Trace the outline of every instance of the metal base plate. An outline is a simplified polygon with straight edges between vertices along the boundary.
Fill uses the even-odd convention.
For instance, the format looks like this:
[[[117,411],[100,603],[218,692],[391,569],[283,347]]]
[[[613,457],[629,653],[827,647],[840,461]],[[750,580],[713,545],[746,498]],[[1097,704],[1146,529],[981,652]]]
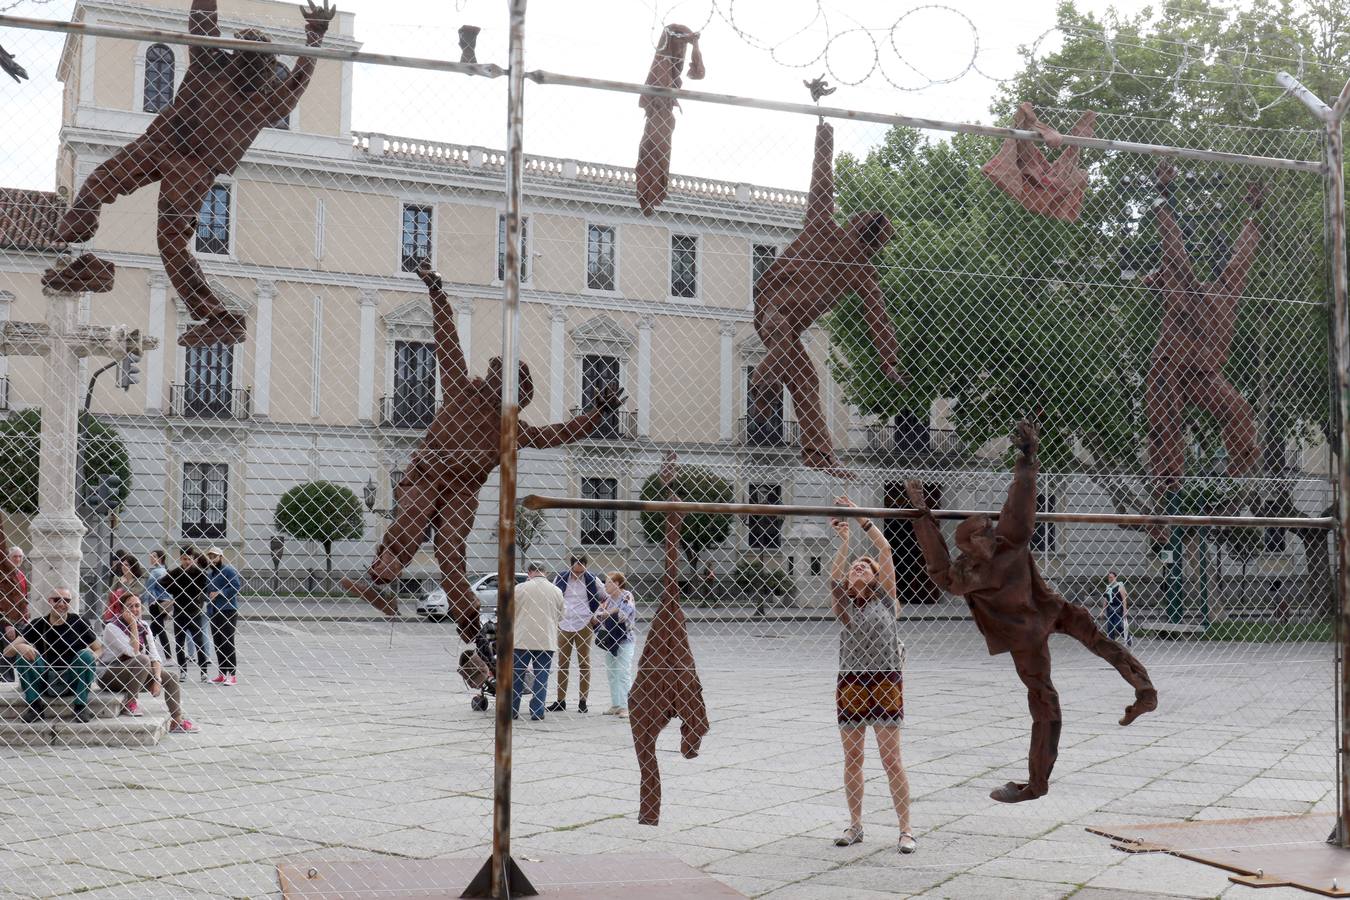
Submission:
[[[1090,827],[1086,830],[1112,839],[1115,848],[1131,853],[1162,852],[1238,873],[1229,878],[1233,882],[1254,887],[1291,886],[1330,897],[1350,897],[1350,850],[1326,843],[1327,834],[1337,826],[1335,814],[1303,815],[1155,824]]]
[[[535,862],[522,857],[515,857],[542,897],[563,900],[633,900],[722,900],[746,896],[674,857],[665,855],[604,854],[546,859]],[[483,864],[481,857],[427,860],[385,859],[354,862],[296,861],[276,867],[284,900],[437,900],[459,898]]]

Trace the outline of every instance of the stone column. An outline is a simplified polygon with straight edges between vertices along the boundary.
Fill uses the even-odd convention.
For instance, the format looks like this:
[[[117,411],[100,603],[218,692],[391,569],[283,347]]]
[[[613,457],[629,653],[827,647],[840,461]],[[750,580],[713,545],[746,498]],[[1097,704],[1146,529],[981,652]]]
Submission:
[[[31,521],[32,567],[31,614],[35,617],[48,612],[47,598],[55,587],[69,588],[76,599],[72,611],[79,611],[81,542],[86,529],[76,512],[76,481],[78,413],[83,395],[80,374],[80,357],[74,340],[79,316],[79,294],[48,294],[47,322],[49,329],[49,353],[45,364],[39,471],[39,514]]]
[[[146,333],[158,343],[155,347],[147,351],[144,362],[145,382],[145,413],[153,415],[163,414],[166,402],[164,382],[167,294],[168,279],[163,273],[155,272],[149,276],[149,309]]]
[[[374,397],[376,317],[378,312],[379,298],[375,291],[363,288],[360,292],[360,341],[358,367],[358,408],[357,412],[359,423],[369,425],[374,423]]]
[[[732,441],[734,436],[734,405],[736,390],[733,341],[736,330],[736,322],[724,321],[719,324],[720,344],[720,395],[719,418],[719,439],[728,442]]]
[[[255,418],[266,420],[270,414],[270,386],[273,320],[273,303],[276,291],[275,282],[263,279],[256,282],[255,294],[256,300],[256,319],[254,345],[254,367],[252,393],[252,413]]]
[[[565,403],[565,367],[566,335],[565,328],[567,313],[565,308],[553,305],[550,309],[551,332],[550,349],[550,422],[562,421],[567,411]]]
[[[13,292],[0,290],[0,326],[11,318],[11,309],[16,298]],[[0,380],[8,379],[8,355],[0,355]],[[8,398],[3,392],[8,390],[7,386],[0,385],[0,405],[4,405]]]
[[[638,372],[636,389],[637,417],[637,429],[639,438],[648,438],[650,434],[651,402],[652,331],[654,324],[654,317],[650,315],[641,315],[638,320],[638,341],[637,360]]]

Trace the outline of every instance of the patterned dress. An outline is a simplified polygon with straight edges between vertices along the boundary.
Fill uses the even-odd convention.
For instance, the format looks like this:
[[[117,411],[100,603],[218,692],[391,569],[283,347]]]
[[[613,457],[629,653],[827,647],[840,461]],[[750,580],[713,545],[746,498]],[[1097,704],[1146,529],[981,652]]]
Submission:
[[[868,599],[860,606],[846,594],[842,598],[848,609],[849,621],[841,628],[839,666],[836,690],[837,721],[841,727],[864,727],[868,725],[899,725],[904,719],[902,666],[898,623],[893,602],[879,586],[874,586]],[[832,590],[844,593],[843,584],[833,584]]]

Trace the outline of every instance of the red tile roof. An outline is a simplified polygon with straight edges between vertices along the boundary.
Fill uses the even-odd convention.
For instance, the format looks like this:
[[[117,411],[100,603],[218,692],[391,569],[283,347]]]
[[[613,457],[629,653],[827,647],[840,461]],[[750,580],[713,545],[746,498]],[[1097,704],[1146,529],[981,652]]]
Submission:
[[[56,228],[66,205],[56,193],[12,188],[0,188],[0,249],[44,251],[54,249]]]

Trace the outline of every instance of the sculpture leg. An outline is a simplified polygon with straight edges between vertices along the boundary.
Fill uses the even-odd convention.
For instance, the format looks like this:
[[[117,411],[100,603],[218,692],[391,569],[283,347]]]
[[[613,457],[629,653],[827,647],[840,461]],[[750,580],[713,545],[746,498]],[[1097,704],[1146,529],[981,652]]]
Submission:
[[[215,180],[214,174],[207,167],[197,166],[186,170],[174,170],[167,173],[160,186],[157,228],[157,242],[162,261],[171,283],[193,319],[200,320],[180,337],[179,344],[186,347],[241,343],[246,338],[246,322],[243,315],[229,312],[212,291],[190,246],[196,231],[200,208]]]
[[[1033,721],[1028,759],[1029,781],[1025,784],[1010,782],[990,793],[991,798],[999,802],[1012,803],[1035,799],[1047,794],[1049,777],[1057,757],[1058,743],[1062,724],[1057,692],[1051,681],[1051,660],[1047,641],[1032,650],[1014,650],[1011,654],[1019,677],[1027,687],[1029,707]]]
[[[367,581],[344,578],[340,582],[344,589],[362,598],[387,616],[397,615],[397,599],[380,590],[381,586],[389,584],[400,576],[423,542],[441,497],[441,484],[414,466],[395,489],[397,513],[376,549],[374,561],[367,572]]]
[[[693,668],[693,662],[691,657],[689,668],[685,671],[678,672],[679,680],[677,687],[678,694],[675,698],[675,710],[681,721],[681,753],[684,758],[691,759],[696,758],[700,752],[702,738],[711,730],[700,682]]]
[[[1183,438],[1185,388],[1180,382],[1182,374],[1170,360],[1154,361],[1147,378],[1145,404],[1148,427],[1148,451],[1149,473],[1155,479],[1153,487],[1155,495],[1161,497],[1168,491],[1176,489],[1184,468],[1184,456],[1185,450]]]
[[[1257,464],[1260,453],[1252,410],[1245,398],[1218,371],[1204,374],[1197,373],[1190,386],[1190,400],[1199,408],[1213,415],[1221,426],[1223,443],[1228,454],[1227,474],[1231,477],[1240,477],[1249,473]]]
[[[467,643],[472,643],[481,630],[479,601],[470,588],[466,576],[466,544],[477,507],[477,491],[462,490],[452,493],[445,498],[435,540],[435,554],[441,578],[440,584],[447,596],[450,613],[457,626],[461,639]]]
[[[159,169],[155,162],[161,153],[143,136],[134,140],[96,168],[84,182],[58,226],[56,236],[59,241],[71,243],[82,243],[91,239],[96,231],[102,206],[159,179]]]
[[[659,700],[651,692],[652,685],[648,679],[639,679],[630,695],[630,728],[639,767],[640,781],[638,823],[653,826],[659,823],[662,794],[660,774],[656,753],[656,744],[659,733],[671,719],[668,713],[659,711]]]
[[[643,98],[648,101],[646,122],[640,144],[635,174],[637,199],[644,215],[650,216],[667,197],[674,123],[673,101],[662,98]]]
[[[820,386],[817,370],[802,344],[800,334],[790,327],[786,317],[779,313],[767,313],[757,323],[757,330],[766,347],[766,356],[755,368],[751,380],[752,405],[751,416],[758,418],[764,417],[779,385],[785,385],[792,400],[800,431],[801,457],[804,465],[841,477],[848,477],[847,471],[841,468],[834,454],[820,399]]]
[[[1129,725],[1140,715],[1157,709],[1157,693],[1152,684],[1146,668],[1124,646],[1110,639],[1101,631],[1088,611],[1082,607],[1067,602],[1055,621],[1055,630],[1068,635],[1079,641],[1091,652],[1111,664],[1131,687],[1135,689],[1136,699],[1126,710],[1120,722],[1122,726]]]

